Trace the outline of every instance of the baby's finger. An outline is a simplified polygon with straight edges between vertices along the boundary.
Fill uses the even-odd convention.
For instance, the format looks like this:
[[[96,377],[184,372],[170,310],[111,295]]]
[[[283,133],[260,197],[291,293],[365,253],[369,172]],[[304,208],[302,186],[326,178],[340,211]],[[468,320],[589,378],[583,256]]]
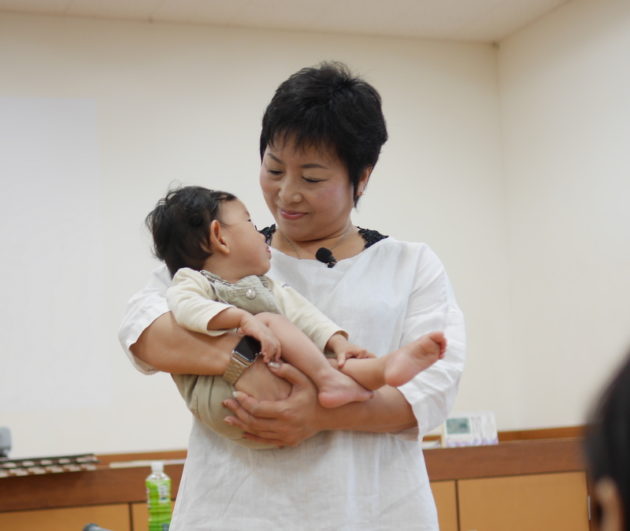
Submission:
[[[268,354],[270,359],[277,360],[280,355],[280,351],[279,344],[273,337],[270,341],[269,338],[265,343],[265,349]]]
[[[346,357],[346,352],[340,352],[342,353],[338,353],[337,356],[338,368],[341,369],[345,364],[347,358]]]

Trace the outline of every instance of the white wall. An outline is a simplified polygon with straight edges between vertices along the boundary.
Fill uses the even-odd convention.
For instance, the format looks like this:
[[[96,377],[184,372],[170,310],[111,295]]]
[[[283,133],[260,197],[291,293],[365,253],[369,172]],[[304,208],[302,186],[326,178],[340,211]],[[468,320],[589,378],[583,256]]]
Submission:
[[[22,241],[5,230],[0,243],[16,261],[3,260],[4,296],[17,304],[3,308],[2,371],[0,375],[0,424],[12,428],[15,456],[93,451],[97,453],[185,447],[191,421],[168,375],[145,377],[134,371],[117,345],[116,332],[127,297],[143,284],[154,263],[142,219],[173,180],[232,190],[245,200],[260,226],[271,221],[258,192],[257,138],[263,109],[279,82],[301,67],[331,58],[345,61],[380,89],[391,135],[355,221],[403,239],[428,241],[444,260],[467,318],[470,338],[470,358],[459,401],[461,409],[496,409],[501,428],[512,426],[515,395],[520,380],[508,351],[508,301],[507,232],[501,155],[495,48],[486,45],[224,29],[193,26],[4,15],[0,15],[0,121],[20,108],[24,127],[4,129],[0,150],[18,146],[22,155],[0,158],[3,191],[14,190],[14,211],[21,212]],[[74,246],[96,259],[77,268],[76,248],[70,252],[71,265],[61,252]],[[81,231],[90,216],[73,210],[73,203],[89,205],[94,217],[87,236]],[[26,284],[42,295],[29,304],[22,295]],[[37,266],[23,267],[40,248],[48,249]],[[4,226],[16,226],[5,210],[1,213]],[[34,203],[26,193],[33,188],[40,192]],[[73,162],[74,145],[81,164]],[[72,287],[94,282],[95,288]],[[70,267],[73,274],[57,276]]]
[[[509,235],[511,332],[510,355],[513,359],[513,375],[508,376],[515,386],[513,425],[523,428],[578,424],[594,393],[624,356],[630,343],[630,148],[630,4],[626,0],[586,1],[572,1],[528,28],[501,43],[499,58],[502,124],[505,152]]]
[[[573,1],[500,43],[498,51],[491,46],[427,41],[224,29],[195,26],[0,15],[0,176],[2,180],[0,244],[8,258],[2,261],[3,289],[0,388],[0,424],[12,428],[15,456],[93,451],[110,452],[185,447],[190,420],[168,375],[145,377],[133,370],[116,343],[116,331],[127,297],[144,282],[153,264],[143,218],[172,181],[231,189],[245,200],[260,226],[271,221],[257,188],[257,140],[262,112],[277,84],[300,67],[331,58],[345,61],[380,89],[391,135],[354,222],[405,239],[428,241],[444,260],[467,318],[470,343],[469,360],[457,404],[457,410],[493,409],[501,430],[580,424],[591,396],[620,361],[629,342],[630,248],[629,180],[630,76],[626,50],[630,49],[630,7],[624,0]]]

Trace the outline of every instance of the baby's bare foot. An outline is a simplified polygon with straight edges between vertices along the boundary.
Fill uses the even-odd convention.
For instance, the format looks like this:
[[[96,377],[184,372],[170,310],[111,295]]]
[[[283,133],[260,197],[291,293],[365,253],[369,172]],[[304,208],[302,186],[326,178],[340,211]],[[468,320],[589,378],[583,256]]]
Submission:
[[[388,385],[396,387],[403,385],[413,378],[415,375],[431,366],[435,362],[443,357],[446,349],[446,339],[442,332],[431,332],[389,354],[387,356],[385,371],[385,380]]]
[[[353,379],[343,373],[335,371],[335,375],[328,379],[324,384],[319,386],[319,390],[318,399],[321,406],[327,408],[339,407],[352,402],[361,402],[372,398],[373,393],[360,385]]]

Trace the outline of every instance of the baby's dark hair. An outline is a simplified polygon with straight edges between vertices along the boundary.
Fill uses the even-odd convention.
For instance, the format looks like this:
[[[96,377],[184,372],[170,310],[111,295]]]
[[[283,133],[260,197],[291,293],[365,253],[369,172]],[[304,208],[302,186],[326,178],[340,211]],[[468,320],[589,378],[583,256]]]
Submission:
[[[153,237],[155,256],[165,262],[172,277],[181,267],[188,267],[195,270],[202,269],[204,262],[212,253],[209,240],[209,227],[212,221],[218,218],[219,209],[223,202],[238,199],[234,195],[227,192],[212,190],[197,186],[188,186],[169,191],[165,197],[159,200],[155,208],[148,215],[145,221]]]
[[[358,200],[357,185],[363,171],[368,167],[374,167],[378,160],[381,148],[388,136],[379,93],[369,84],[360,78],[354,76],[344,64],[337,62],[325,62],[316,67],[305,68],[292,75],[278,87],[264,114],[260,139],[260,154],[262,158],[267,147],[277,141],[283,142],[290,138],[295,141],[297,148],[313,147],[332,149],[345,165],[355,193],[355,205]]]
[[[596,482],[603,478],[610,478],[619,491],[625,524],[624,529],[630,529],[630,352],[608,385],[591,412],[585,435],[584,446],[588,472],[592,481]],[[599,521],[601,517],[601,509],[596,499],[595,510],[595,521]]]

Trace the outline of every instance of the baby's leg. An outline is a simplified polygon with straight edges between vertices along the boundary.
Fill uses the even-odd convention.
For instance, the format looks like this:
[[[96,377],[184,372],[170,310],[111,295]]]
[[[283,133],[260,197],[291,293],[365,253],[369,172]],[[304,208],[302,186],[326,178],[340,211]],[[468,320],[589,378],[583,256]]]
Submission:
[[[285,380],[272,373],[264,362],[260,356],[254,364],[244,371],[234,386],[236,390],[241,391],[259,400],[270,400],[272,401],[285,399],[289,396],[291,389],[291,385]]]
[[[350,377],[334,369],[323,354],[309,338],[298,328],[282,315],[270,313],[260,313],[255,316],[269,327],[280,342],[282,357],[307,375],[314,383],[318,389],[318,398],[321,405],[328,408],[337,407],[352,402],[360,402],[371,398],[372,393],[365,389]]]
[[[418,373],[426,369],[444,356],[447,342],[443,332],[431,332],[391,353],[386,356],[385,380],[388,385],[396,387],[405,384],[410,380]]]
[[[385,385],[396,387],[408,382],[417,374],[430,366],[443,356],[446,346],[446,340],[442,332],[432,332],[404,346],[399,349],[379,358],[363,359],[348,359],[341,371],[353,378],[367,389],[375,390]]]

